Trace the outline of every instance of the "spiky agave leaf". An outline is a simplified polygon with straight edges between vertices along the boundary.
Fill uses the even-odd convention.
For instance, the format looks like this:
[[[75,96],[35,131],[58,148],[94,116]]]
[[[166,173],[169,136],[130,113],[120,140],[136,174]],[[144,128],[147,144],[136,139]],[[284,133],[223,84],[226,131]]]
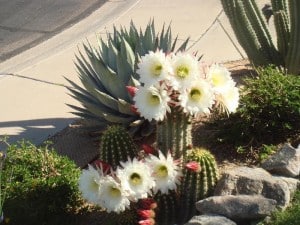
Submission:
[[[127,91],[126,86],[138,86],[138,76],[136,72],[137,63],[140,57],[151,51],[160,49],[167,53],[175,51],[177,39],[172,40],[171,26],[163,27],[160,33],[156,33],[155,28],[154,21],[151,20],[144,31],[137,29],[132,21],[128,30],[122,26],[118,31],[115,26],[112,34],[107,34],[107,42],[98,36],[98,46],[93,46],[88,42],[83,44],[84,54],[80,50],[76,58],[75,64],[82,86],[76,84],[72,81],[68,80],[72,87],[68,88],[72,96],[81,103],[81,107],[69,105],[74,110],[73,114],[77,115],[83,118],[94,121],[99,124],[99,128],[112,124],[122,124],[126,127],[133,133],[145,136],[149,135],[154,129],[154,125],[145,120],[131,110],[131,106],[134,101]],[[177,50],[184,51],[189,40],[188,38]]]

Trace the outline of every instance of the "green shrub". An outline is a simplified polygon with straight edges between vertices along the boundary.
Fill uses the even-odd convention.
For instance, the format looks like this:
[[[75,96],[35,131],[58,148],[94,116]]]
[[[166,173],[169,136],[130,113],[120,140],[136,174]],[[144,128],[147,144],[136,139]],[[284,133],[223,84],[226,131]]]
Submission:
[[[273,214],[270,221],[266,223],[260,223],[260,225],[293,225],[300,224],[300,190],[298,190],[295,195],[290,207],[288,207],[285,211],[277,212]]]
[[[3,171],[3,176],[10,176],[13,168],[13,173],[10,182],[6,184],[6,190],[7,196],[4,205],[4,216],[9,219],[11,224],[33,225],[36,224],[68,224],[64,221],[57,222],[62,218],[66,219],[70,209],[79,205],[80,200],[77,182],[81,170],[71,160],[66,157],[59,156],[54,150],[50,150],[46,147],[37,147],[30,143],[24,141],[16,145],[9,145],[7,152],[7,159]]]
[[[241,90],[240,106],[235,114],[230,115],[230,117],[219,117],[213,121],[213,126],[217,126],[218,131],[217,133],[218,139],[224,142],[232,144],[242,152],[246,151],[250,148],[259,148],[264,151],[262,144],[272,145],[273,144],[278,144],[296,136],[299,135],[300,127],[300,81],[299,76],[285,74],[270,66],[265,68],[261,68],[257,70],[258,76],[245,79],[245,83]]]

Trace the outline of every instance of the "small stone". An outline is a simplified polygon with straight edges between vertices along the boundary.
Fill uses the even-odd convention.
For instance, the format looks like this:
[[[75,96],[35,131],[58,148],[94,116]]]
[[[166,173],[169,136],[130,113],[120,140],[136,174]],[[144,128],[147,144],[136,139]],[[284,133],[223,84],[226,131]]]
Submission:
[[[192,217],[192,219],[185,224],[183,225],[235,225],[237,224],[233,221],[223,216],[217,215],[209,214],[207,215],[201,215]]]
[[[290,191],[288,185],[283,181],[279,179],[275,179],[272,175],[265,170],[261,168],[238,167],[225,171],[220,179],[217,184],[215,190],[215,195],[261,195],[267,198],[276,200],[277,204],[279,208],[283,209],[287,207],[290,201]]]
[[[203,214],[215,214],[224,216],[228,218],[236,221],[245,220],[253,220],[263,218],[271,214],[276,208],[276,200],[266,198],[260,195],[226,195],[224,196],[213,196],[200,201],[196,203],[196,207],[199,212]]]
[[[290,144],[285,144],[280,150],[273,155],[271,156],[267,159],[261,164],[261,167],[273,174],[289,177],[295,177],[300,175],[300,144],[297,149],[293,148]]]
[[[286,177],[280,176],[273,176],[275,180],[276,179],[277,179],[285,182],[288,186],[290,193],[290,199],[292,199],[294,195],[298,188],[299,190],[300,186],[300,180],[298,179]]]

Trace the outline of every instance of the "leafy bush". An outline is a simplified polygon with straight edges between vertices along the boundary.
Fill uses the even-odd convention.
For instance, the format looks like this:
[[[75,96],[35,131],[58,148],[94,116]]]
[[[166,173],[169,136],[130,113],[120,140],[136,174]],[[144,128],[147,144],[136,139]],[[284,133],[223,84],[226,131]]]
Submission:
[[[260,223],[260,225],[293,225],[300,224],[300,190],[298,190],[295,195],[292,203],[290,207],[287,208],[287,210],[281,212],[277,212],[273,214],[270,221],[266,223]]]
[[[245,85],[241,89],[240,106],[235,114],[233,114],[229,117],[217,117],[213,122],[213,126],[217,126],[218,131],[217,134],[218,138],[223,142],[234,144],[242,153],[248,149],[254,147],[260,147],[262,151],[265,147],[261,144],[277,144],[299,135],[300,127],[300,81],[299,76],[289,75],[284,74],[273,67],[270,66],[265,68],[261,68],[257,70],[258,76],[245,79]]]
[[[59,222],[55,221],[66,217],[70,208],[80,205],[80,200],[77,182],[80,173],[80,169],[71,160],[66,157],[59,156],[54,150],[50,150],[46,147],[37,147],[30,143],[24,141],[16,145],[9,145],[7,153],[7,159],[3,171],[3,176],[11,176],[11,168],[14,170],[10,182],[6,184],[6,189],[7,197],[4,203],[4,211],[5,217],[10,219],[10,224],[21,224],[25,225],[44,224],[67,224],[61,221]]]

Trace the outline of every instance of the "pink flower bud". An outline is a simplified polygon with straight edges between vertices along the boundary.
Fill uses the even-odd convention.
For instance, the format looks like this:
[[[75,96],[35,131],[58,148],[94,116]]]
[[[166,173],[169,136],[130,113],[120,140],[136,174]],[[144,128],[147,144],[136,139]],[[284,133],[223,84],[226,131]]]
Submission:
[[[138,112],[136,107],[133,105],[131,105],[130,108],[133,113],[138,114],[140,113]]]
[[[144,210],[138,210],[138,214],[142,219],[146,219],[153,218],[155,217],[155,213],[154,211],[150,209],[151,210],[142,209]]]
[[[142,148],[146,154],[154,154],[155,153],[155,149],[151,146],[146,144],[144,144],[143,143]]]
[[[151,218],[144,220],[140,220],[139,223],[141,225],[154,225],[155,223],[155,221]]]
[[[185,166],[186,168],[194,172],[199,172],[201,171],[201,167],[199,163],[195,161],[190,161],[192,162],[188,162]]]
[[[126,88],[131,97],[134,97],[136,92],[136,91],[139,89],[133,86],[126,86]]]
[[[144,198],[146,199],[142,199],[140,203],[140,207],[143,209],[153,209],[157,208],[157,203],[153,200],[155,199],[149,198]]]
[[[108,172],[111,168],[111,166],[107,163],[98,159],[94,161],[93,164],[95,166],[98,168],[103,169],[101,170],[105,173],[109,173]]]

